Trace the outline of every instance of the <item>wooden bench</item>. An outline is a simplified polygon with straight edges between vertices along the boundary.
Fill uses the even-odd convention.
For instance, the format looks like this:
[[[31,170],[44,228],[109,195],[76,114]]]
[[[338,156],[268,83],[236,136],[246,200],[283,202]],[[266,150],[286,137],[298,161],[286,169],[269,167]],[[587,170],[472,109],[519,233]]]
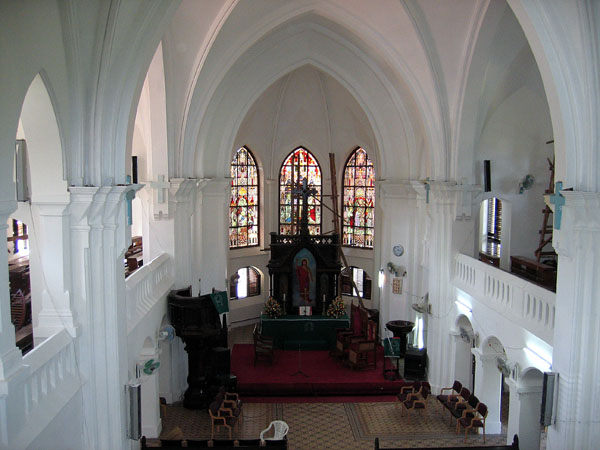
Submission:
[[[381,447],[379,443],[379,438],[375,438],[375,444],[374,449],[377,450],[442,450],[440,449],[447,450],[519,450],[518,436],[514,435],[513,439],[513,443],[511,445],[489,446],[471,446],[465,447],[461,446],[457,447],[429,447],[425,448],[421,447],[420,448],[410,447],[397,447],[393,448],[385,447]]]
[[[535,260],[520,256],[511,256],[511,273],[525,278],[550,289],[554,291],[556,286],[556,268],[539,262]]]
[[[156,447],[151,447],[147,446],[146,438],[142,435],[141,442],[141,450],[156,448],[180,448],[195,449],[218,448],[222,450],[235,450],[239,449],[254,450],[261,450],[266,448],[273,449],[287,450],[287,437],[282,440],[274,441],[265,440],[262,446],[260,439],[219,440],[218,439],[210,440],[191,440],[163,441],[163,445]]]

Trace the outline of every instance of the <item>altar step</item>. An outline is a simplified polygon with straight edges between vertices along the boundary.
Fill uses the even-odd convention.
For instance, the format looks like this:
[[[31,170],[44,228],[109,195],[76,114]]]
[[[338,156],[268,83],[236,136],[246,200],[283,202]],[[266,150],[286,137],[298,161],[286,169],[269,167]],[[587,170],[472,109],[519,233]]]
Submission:
[[[383,348],[378,349],[376,369],[353,370],[330,356],[328,351],[310,351],[276,350],[273,365],[261,362],[254,366],[254,352],[252,344],[236,344],[233,348],[231,362],[231,372],[236,375],[238,392],[243,396],[336,396],[359,395],[385,395],[396,394],[409,381],[403,380],[386,380],[383,375]]]

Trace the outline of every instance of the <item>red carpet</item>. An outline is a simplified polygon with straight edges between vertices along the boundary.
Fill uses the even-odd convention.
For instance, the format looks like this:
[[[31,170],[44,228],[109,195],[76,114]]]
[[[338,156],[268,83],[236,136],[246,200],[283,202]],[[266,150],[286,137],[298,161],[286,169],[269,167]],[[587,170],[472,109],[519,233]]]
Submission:
[[[236,375],[238,392],[245,396],[335,396],[364,395],[368,396],[397,394],[406,381],[402,380],[389,381],[383,377],[383,348],[378,351],[376,369],[353,370],[330,356],[328,351],[302,351],[300,355],[298,351],[275,350],[275,358],[273,364],[258,362],[254,367],[254,350],[252,344],[235,344],[232,351],[231,372]],[[307,375],[294,374],[300,369]]]

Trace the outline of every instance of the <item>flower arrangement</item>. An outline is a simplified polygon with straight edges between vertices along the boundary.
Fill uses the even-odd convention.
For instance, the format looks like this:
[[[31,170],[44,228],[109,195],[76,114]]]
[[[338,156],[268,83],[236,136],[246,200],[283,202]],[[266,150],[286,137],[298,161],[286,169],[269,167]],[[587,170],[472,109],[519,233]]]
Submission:
[[[273,298],[274,297],[268,297],[270,298],[266,301],[264,310],[266,315],[267,315],[271,318],[275,318],[279,317],[283,314],[281,306],[278,301]]]
[[[345,305],[340,295],[332,301],[327,310],[327,316],[335,318],[341,318],[345,313]]]

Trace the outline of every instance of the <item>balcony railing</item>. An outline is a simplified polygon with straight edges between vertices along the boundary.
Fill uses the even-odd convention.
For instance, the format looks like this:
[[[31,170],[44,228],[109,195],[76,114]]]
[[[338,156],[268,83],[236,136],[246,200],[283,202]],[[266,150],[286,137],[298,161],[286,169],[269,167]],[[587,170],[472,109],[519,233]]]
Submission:
[[[555,314],[555,293],[541,287],[521,278],[465,255],[459,254],[456,259],[455,268],[454,285],[479,301],[490,307],[503,316],[521,326],[551,345],[553,341]]]
[[[82,383],[76,363],[74,340],[66,330],[61,330],[47,339],[33,350],[23,357],[23,368],[22,375],[17,376],[7,392],[7,396],[0,396],[1,409],[0,414],[2,422],[6,427],[0,427],[0,448],[25,448],[29,446],[34,438],[46,428],[57,413],[63,409],[73,398],[80,388]]]
[[[173,284],[172,265],[171,259],[168,254],[163,253],[148,264],[143,266],[126,279],[127,318],[128,328],[128,333],[135,327],[160,299],[164,297]]]

